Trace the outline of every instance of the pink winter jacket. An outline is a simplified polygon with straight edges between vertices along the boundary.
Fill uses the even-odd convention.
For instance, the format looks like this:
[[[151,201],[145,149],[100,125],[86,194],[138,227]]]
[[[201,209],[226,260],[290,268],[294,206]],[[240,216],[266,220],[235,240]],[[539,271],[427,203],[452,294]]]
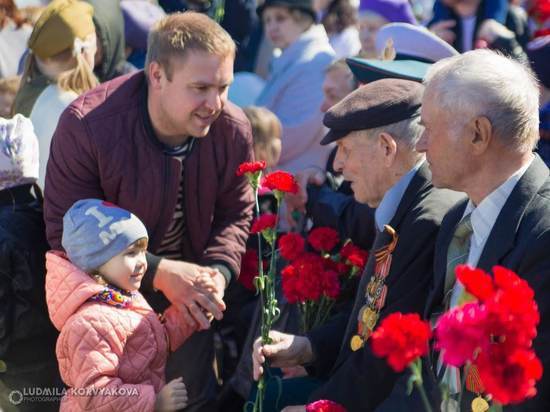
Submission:
[[[158,317],[139,292],[132,299],[132,305],[125,309],[98,302],[89,302],[89,298],[105,289],[88,275],[76,267],[60,252],[48,252],[46,256],[46,297],[50,317],[55,327],[61,332],[57,342],[56,351],[62,380],[70,387],[61,404],[60,411],[148,411],[153,411],[157,394],[164,385],[165,365],[169,346],[172,351],[176,349],[195,331],[178,321],[178,311],[172,305],[164,314],[164,323],[160,322]]]

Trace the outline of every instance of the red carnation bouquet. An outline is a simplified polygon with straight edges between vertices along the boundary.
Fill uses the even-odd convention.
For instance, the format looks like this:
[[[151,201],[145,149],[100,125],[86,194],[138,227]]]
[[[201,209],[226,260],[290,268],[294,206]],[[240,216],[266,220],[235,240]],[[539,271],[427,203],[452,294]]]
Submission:
[[[438,320],[433,333],[435,349],[439,350],[442,363],[449,366],[463,368],[461,375],[462,385],[457,405],[461,405],[461,396],[465,388],[479,395],[472,403],[473,410],[489,410],[489,402],[493,403],[492,410],[500,410],[500,405],[517,404],[536,395],[535,383],[542,378],[543,366],[532,348],[540,317],[532,288],[515,273],[501,266],[494,266],[492,276],[479,269],[460,264],[456,269],[457,279],[464,288],[458,306],[444,313]],[[422,386],[421,361],[420,357],[426,355],[431,332],[428,323],[421,320],[418,315],[405,315],[396,312],[383,320],[370,339],[374,355],[387,358],[388,365],[398,373],[407,367],[413,371],[410,382],[415,384],[421,394],[427,411],[432,410]],[[448,399],[448,388],[442,388],[443,399]]]
[[[325,322],[342,290],[346,288],[352,278],[363,272],[368,256],[367,252],[355,246],[349,240],[337,251],[340,240],[338,234],[334,229],[326,227],[319,227],[312,230],[307,236],[307,243],[313,251],[306,251],[306,239],[295,233],[290,233],[282,236],[279,241],[279,254],[290,263],[281,272],[283,293],[288,302],[298,304],[302,315],[302,329],[304,333]]]
[[[465,289],[463,304],[446,313],[438,320],[435,331],[435,348],[441,351],[441,359],[444,364],[457,367],[464,367],[463,380],[466,379],[466,385],[476,385],[476,392],[488,394],[487,398],[502,405],[519,403],[534,396],[536,392],[535,383],[542,378],[542,365],[532,348],[532,343],[537,333],[537,326],[540,320],[537,304],[534,299],[534,292],[525,280],[521,279],[517,274],[501,266],[493,266],[493,277],[481,270],[464,265],[456,267],[456,276]]]
[[[260,215],[260,210],[258,198],[258,192],[263,171],[265,167],[265,162],[247,162],[240,165],[235,173],[239,176],[245,176],[255,193],[255,207],[256,217],[251,228],[251,234],[256,234],[258,238],[258,248],[254,257],[254,251],[248,251],[243,258],[243,266],[241,274],[245,273],[248,279],[240,282],[251,288],[253,284],[260,296],[261,308],[260,334],[263,344],[272,343],[268,333],[280,313],[276,297],[275,284],[276,252],[276,246],[278,214],[266,214]],[[277,212],[286,193],[295,193],[299,190],[295,179],[289,172],[277,171],[264,176],[263,184],[273,191],[277,204]],[[258,388],[253,408],[253,412],[261,412],[264,404],[265,381],[262,375],[258,382]],[[271,248],[268,265],[263,261],[262,244],[262,236]]]

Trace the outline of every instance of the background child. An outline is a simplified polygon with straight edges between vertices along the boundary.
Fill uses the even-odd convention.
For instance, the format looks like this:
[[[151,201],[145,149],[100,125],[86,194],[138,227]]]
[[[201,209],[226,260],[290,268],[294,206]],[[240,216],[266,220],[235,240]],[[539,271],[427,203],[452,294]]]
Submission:
[[[11,114],[12,106],[14,102],[17,92],[18,88],[19,90],[21,77],[19,76],[13,76],[5,78],[0,78],[0,116],[7,119],[12,117]]]
[[[264,107],[248,106],[243,109],[244,112],[251,124],[252,130],[255,159],[258,161],[262,160],[266,162],[267,168],[272,169],[277,165],[281,154],[281,141],[282,127],[280,121],[274,113]]]
[[[138,291],[147,267],[145,256],[148,239],[146,228],[135,215],[110,203],[95,199],[84,199],[76,202],[65,214],[62,241],[68,260],[62,252],[47,252],[46,296],[50,317],[56,328],[61,331],[56,348],[61,376],[70,389],[61,404],[61,411],[92,410],[97,411],[118,410],[131,411],[176,410],[187,405],[187,391],[180,377],[164,385],[165,367],[168,349],[175,350],[195,331],[177,320],[182,318],[174,306],[169,307],[160,319]]]

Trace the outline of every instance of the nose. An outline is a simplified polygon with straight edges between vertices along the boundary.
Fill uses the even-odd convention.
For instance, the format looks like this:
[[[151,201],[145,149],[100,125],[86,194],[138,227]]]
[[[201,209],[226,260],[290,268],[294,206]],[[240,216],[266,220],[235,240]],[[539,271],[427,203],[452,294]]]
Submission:
[[[422,153],[426,152],[427,150],[427,142],[426,131],[423,131],[420,138],[417,142],[415,146],[416,151]]]
[[[147,264],[146,253],[144,252],[142,253],[140,253],[139,257],[137,260],[137,264],[140,268],[143,267],[145,271],[147,268]]]
[[[330,109],[331,105],[329,101],[325,98],[322,103],[320,107],[320,111],[324,113],[328,111]]]
[[[208,108],[211,112],[216,112],[220,111],[223,107],[224,103],[224,93],[221,93],[217,90],[212,90],[212,91],[208,96],[206,104]]]
[[[338,145],[336,154],[333,163],[333,169],[337,172],[341,173],[343,171],[344,163],[344,157],[342,151],[342,149]]]

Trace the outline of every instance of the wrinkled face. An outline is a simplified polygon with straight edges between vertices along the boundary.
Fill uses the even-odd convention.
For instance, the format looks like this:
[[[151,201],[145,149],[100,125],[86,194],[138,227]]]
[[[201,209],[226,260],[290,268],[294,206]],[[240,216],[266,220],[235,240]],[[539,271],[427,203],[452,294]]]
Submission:
[[[112,258],[100,267],[99,271],[104,278],[110,283],[126,291],[134,291],[139,289],[142,280],[147,268],[146,255],[146,243],[140,245],[138,241],[131,245],[124,251]]]
[[[233,79],[233,65],[234,59],[231,55],[223,57],[200,51],[189,51],[187,56],[182,60],[173,59],[171,63],[171,81],[168,77],[165,69],[161,67],[158,81],[156,85],[159,96],[158,120],[161,124],[156,126],[168,135],[178,135],[198,137],[206,136],[212,124],[219,116],[227,101],[228,88]]]
[[[367,12],[359,18],[359,33],[362,51],[368,53],[376,53],[376,49],[375,44],[376,35],[382,26],[388,23],[386,19],[379,15],[374,13]]]
[[[324,100],[321,106],[320,111],[325,112],[328,110],[334,105],[340,101],[348,94],[353,91],[352,78],[352,74],[348,71],[342,68],[336,68],[326,73],[323,85]]]
[[[345,137],[337,141],[337,151],[334,162],[334,170],[342,172],[344,179],[351,182],[351,186],[356,201],[367,204],[371,207],[377,207],[381,201],[384,195],[386,186],[384,177],[385,169],[383,162],[383,152],[376,136],[368,136],[368,131],[353,131]]]
[[[467,179],[472,160],[466,146],[467,138],[464,134],[466,129],[463,124],[456,121],[456,113],[452,114],[438,106],[438,98],[436,94],[427,90],[423,98],[421,112],[421,122],[425,129],[416,146],[416,150],[425,154],[432,173],[432,181],[435,187],[463,191],[464,183]]]
[[[262,16],[262,20],[264,24],[265,33],[268,38],[276,48],[285,49],[297,40],[303,32],[303,29],[291,14],[290,10],[285,7],[274,6],[270,6],[263,11]]]

